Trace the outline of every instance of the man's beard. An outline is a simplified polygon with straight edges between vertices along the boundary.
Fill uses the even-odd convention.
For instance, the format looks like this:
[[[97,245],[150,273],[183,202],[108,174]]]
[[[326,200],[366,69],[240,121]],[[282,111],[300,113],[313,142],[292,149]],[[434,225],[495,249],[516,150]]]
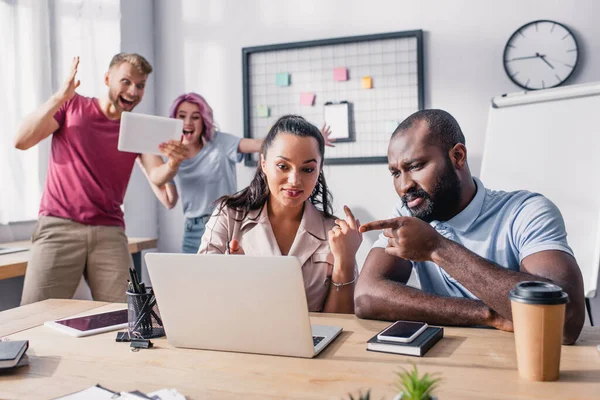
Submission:
[[[110,102],[114,107],[117,112],[121,112],[124,111],[118,101],[118,94],[112,93],[110,90],[109,93],[109,98]]]
[[[454,214],[460,202],[461,192],[461,184],[449,159],[448,159],[444,171],[437,178],[431,194],[422,189],[411,188],[401,199],[405,207],[411,211],[412,215],[428,223],[435,220],[445,221],[451,218]],[[423,202],[415,209],[408,208],[407,203],[417,198],[423,198]]]

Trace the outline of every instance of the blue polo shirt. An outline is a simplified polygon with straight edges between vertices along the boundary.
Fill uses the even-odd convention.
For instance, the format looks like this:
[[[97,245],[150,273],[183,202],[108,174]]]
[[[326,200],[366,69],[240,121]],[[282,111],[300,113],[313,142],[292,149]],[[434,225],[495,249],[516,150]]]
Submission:
[[[478,178],[474,178],[477,188],[476,195],[466,208],[450,220],[444,222],[433,221],[429,224],[443,236],[460,244],[480,256],[508,269],[519,271],[521,261],[529,255],[546,250],[559,250],[574,255],[567,243],[567,236],[563,219],[559,210],[552,202],[540,194],[525,191],[505,192],[486,189]],[[434,263],[429,262],[412,262],[423,290],[429,293],[447,296],[477,299],[474,295],[443,269]],[[393,212],[393,217],[410,216],[410,212],[399,200]],[[382,233],[372,247],[386,248],[388,242]]]

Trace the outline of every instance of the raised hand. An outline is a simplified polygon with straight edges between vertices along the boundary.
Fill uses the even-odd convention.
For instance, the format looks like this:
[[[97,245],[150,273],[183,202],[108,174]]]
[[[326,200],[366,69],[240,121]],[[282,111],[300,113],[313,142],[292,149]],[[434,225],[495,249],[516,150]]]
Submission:
[[[328,239],[332,253],[336,259],[343,260],[351,260],[355,258],[356,253],[362,242],[362,234],[359,230],[360,222],[354,216],[351,210],[346,206],[343,207],[347,218],[344,220],[336,219],[335,221],[336,225],[328,232]],[[353,266],[355,263],[349,263]]]
[[[79,57],[77,56],[73,58],[70,71],[65,81],[62,86],[59,90],[55,95],[60,101],[64,103],[74,97],[75,93],[75,89],[79,88],[80,81],[75,79],[79,63]]]
[[[237,255],[244,255],[245,253],[243,249],[240,245],[238,240],[237,239],[233,239],[229,242],[228,251],[229,249],[228,254]]]
[[[175,140],[171,140],[168,142],[159,144],[159,148],[162,154],[168,158],[167,162],[169,169],[173,171],[178,169],[182,161],[188,157],[189,151],[188,147],[180,141]]]
[[[385,251],[388,254],[411,261],[431,261],[432,253],[447,240],[428,224],[420,219],[413,217],[398,217],[390,219],[374,221],[361,225],[359,229],[361,233],[373,230],[383,230],[384,236],[388,237],[388,245]]]
[[[322,127],[320,130],[323,137],[324,138],[325,146],[331,147],[335,147],[335,146],[332,139],[330,139],[331,131],[330,127],[325,124],[324,123]]]

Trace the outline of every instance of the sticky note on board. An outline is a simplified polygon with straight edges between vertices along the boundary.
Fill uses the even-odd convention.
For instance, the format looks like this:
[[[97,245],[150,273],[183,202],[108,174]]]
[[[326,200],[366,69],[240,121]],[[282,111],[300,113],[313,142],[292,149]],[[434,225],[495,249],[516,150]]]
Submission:
[[[258,117],[264,118],[269,117],[270,113],[270,110],[268,106],[264,105],[258,105],[257,108],[257,113]]]
[[[343,67],[339,67],[341,68],[334,68],[334,80],[337,81],[344,81],[348,80],[348,73],[347,68]]]
[[[362,87],[365,89],[371,89],[372,87],[372,79],[370,76],[366,76],[362,78]]]
[[[311,106],[314,104],[315,96],[315,94],[313,93],[302,93],[300,97],[300,102],[302,105]]]
[[[289,86],[290,84],[290,74],[285,72],[281,72],[276,74],[276,86]]]

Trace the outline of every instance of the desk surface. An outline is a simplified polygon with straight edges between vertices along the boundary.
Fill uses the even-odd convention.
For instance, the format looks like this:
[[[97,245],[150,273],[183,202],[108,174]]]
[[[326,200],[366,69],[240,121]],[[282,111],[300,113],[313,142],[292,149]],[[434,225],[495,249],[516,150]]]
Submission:
[[[75,314],[91,314],[124,307],[124,305],[72,300],[48,300],[0,313],[0,336],[7,335],[13,340],[30,339],[29,357],[30,365],[0,376],[0,398],[51,398],[83,389],[98,383],[114,390],[125,391],[137,389],[147,392],[172,386],[189,399],[215,399],[248,398],[341,399],[351,392],[355,398],[359,390],[371,389],[372,398],[390,400],[395,394],[395,373],[401,367],[410,368],[409,362],[416,362],[421,372],[440,372],[443,380],[437,393],[441,400],[509,399],[514,400],[537,399],[597,399],[600,392],[600,354],[595,348],[600,342],[600,328],[585,328],[576,346],[562,346],[561,379],[557,382],[530,382],[520,379],[517,372],[513,334],[489,329],[445,328],[445,337],[422,358],[365,351],[366,341],[385,326],[386,322],[361,320],[351,315],[311,314],[312,323],[343,326],[343,333],[315,359],[306,359],[172,348],[164,338],[154,340],[155,348],[131,353],[127,343],[115,343],[114,332],[83,338],[74,338],[41,325],[43,321]]]
[[[22,252],[0,255],[0,280],[21,276],[24,276],[30,255],[30,251],[22,251]],[[132,253],[136,253],[146,249],[157,248],[157,239],[149,238],[129,238],[129,251]],[[25,241],[21,241],[6,243],[0,243],[0,248],[8,248],[12,247],[17,248],[31,248],[31,241],[27,240]]]

